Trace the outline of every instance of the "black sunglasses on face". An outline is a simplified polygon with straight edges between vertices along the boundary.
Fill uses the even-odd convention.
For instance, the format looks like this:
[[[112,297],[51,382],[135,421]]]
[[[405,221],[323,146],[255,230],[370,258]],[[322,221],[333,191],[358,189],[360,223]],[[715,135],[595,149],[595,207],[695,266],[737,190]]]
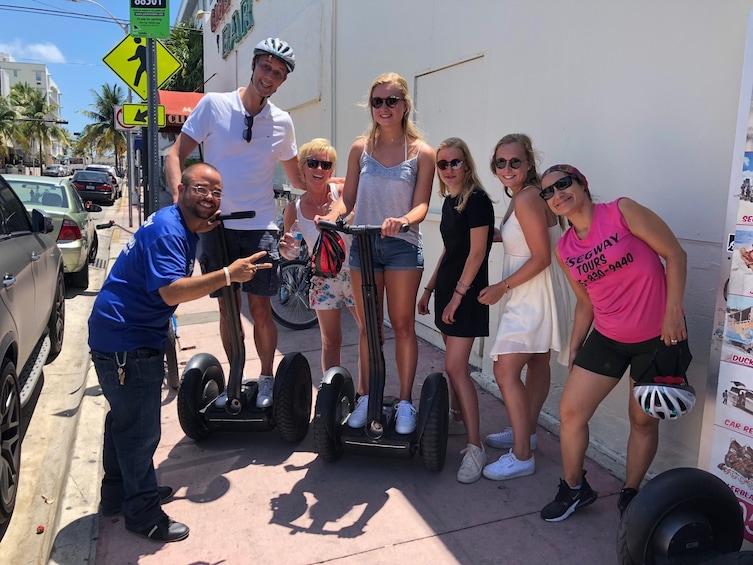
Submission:
[[[252,138],[252,129],[254,120],[253,116],[249,115],[245,115],[245,124],[247,128],[243,132],[242,137],[246,142],[250,142]]]
[[[541,198],[547,201],[553,197],[555,193],[555,188],[560,191],[564,190],[571,187],[573,180],[577,180],[572,175],[568,175],[561,178],[556,181],[551,185],[547,187],[542,189],[540,193]]]
[[[390,96],[385,98],[379,97],[372,97],[370,102],[372,107],[376,109],[380,108],[384,102],[388,108],[394,108],[398,102],[405,99],[395,96]]]
[[[333,162],[329,161],[319,160],[311,158],[312,159],[307,159],[307,166],[311,169],[315,169],[321,166],[321,170],[328,171],[333,167]]]
[[[509,161],[503,158],[500,158],[495,161],[495,168],[501,170],[505,169],[506,165],[509,164],[510,168],[516,170],[520,168],[523,162],[524,161],[517,158],[513,158],[509,160]]]
[[[465,161],[457,158],[450,161],[444,160],[439,160],[436,164],[437,168],[441,170],[446,170],[448,167],[454,170],[456,170],[460,168]]]

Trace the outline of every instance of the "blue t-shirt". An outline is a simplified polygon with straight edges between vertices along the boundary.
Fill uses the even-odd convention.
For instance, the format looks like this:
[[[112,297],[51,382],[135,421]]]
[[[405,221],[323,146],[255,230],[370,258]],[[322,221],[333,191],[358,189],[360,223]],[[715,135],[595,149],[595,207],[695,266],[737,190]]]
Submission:
[[[167,305],[160,296],[158,289],[184,277],[191,276],[195,259],[198,236],[188,230],[177,204],[158,211],[150,216],[131,238],[121,252],[95,301],[89,321],[89,345],[92,350],[104,352],[121,352],[143,347],[163,349],[166,341],[169,319],[177,307]]]

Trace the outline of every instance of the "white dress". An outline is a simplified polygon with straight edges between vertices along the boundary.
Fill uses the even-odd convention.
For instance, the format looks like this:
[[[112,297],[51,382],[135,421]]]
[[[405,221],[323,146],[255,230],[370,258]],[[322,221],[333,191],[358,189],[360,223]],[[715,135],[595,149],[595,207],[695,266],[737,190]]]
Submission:
[[[496,361],[499,354],[512,353],[543,353],[553,350],[560,352],[556,360],[566,366],[568,362],[571,312],[571,304],[567,278],[558,265],[554,250],[562,232],[558,223],[548,229],[552,255],[551,264],[532,279],[508,291],[501,299],[500,321],[495,341],[490,351],[491,358]],[[504,249],[502,280],[512,275],[532,256],[514,210],[509,218],[500,227]]]

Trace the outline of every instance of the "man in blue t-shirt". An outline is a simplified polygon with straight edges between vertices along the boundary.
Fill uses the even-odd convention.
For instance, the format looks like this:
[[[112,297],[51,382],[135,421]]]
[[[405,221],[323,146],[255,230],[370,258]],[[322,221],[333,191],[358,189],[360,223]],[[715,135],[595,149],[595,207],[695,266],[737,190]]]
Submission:
[[[161,502],[173,493],[170,487],[158,485],[152,459],[160,438],[161,387],[164,376],[164,353],[169,321],[178,304],[199,298],[226,286],[251,280],[258,269],[270,269],[271,263],[255,264],[267,253],[261,252],[236,260],[230,265],[199,276],[192,276],[199,233],[214,229],[222,193],[220,173],[211,165],[200,163],[184,169],[178,189],[177,203],[152,214],[132,237],[121,252],[95,301],[89,321],[89,343],[92,359],[101,387],[111,408],[105,419],[103,460],[104,472],[101,488],[101,513],[106,516],[123,512],[126,530],[157,541],[170,542],[185,539],[190,531],[186,525],[172,520],[162,511]]]

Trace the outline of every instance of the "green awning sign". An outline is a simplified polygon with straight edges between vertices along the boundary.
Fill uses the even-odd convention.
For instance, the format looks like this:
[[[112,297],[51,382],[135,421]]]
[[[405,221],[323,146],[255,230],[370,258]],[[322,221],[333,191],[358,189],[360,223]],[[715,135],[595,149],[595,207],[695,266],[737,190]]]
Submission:
[[[130,0],[130,35],[134,37],[147,38],[153,39],[169,37],[170,33],[168,0]]]

